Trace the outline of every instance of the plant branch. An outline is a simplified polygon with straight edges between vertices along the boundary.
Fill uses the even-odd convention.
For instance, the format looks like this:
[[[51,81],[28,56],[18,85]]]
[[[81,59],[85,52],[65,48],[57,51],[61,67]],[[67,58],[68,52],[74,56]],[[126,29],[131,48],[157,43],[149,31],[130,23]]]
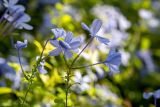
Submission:
[[[80,52],[74,59],[70,66],[70,69],[72,67],[81,54],[87,47],[92,41],[93,41],[94,37],[91,37],[87,44],[85,46]]]
[[[87,65],[75,67],[70,68],[72,69],[79,69],[89,67],[101,64],[104,64],[102,62],[98,62],[98,63]]]

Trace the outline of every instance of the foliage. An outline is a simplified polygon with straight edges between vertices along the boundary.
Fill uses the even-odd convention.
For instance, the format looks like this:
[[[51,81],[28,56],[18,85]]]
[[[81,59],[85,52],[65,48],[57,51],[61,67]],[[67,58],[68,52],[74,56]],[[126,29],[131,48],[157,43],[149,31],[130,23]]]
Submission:
[[[159,107],[159,93],[160,75],[159,71],[160,62],[159,33],[160,13],[159,15],[160,3],[158,0],[88,0],[33,0],[0,0],[0,44],[1,42],[0,51],[0,106],[10,106],[57,107],[62,107],[66,106],[71,107],[137,107],[152,107],[155,105]]]

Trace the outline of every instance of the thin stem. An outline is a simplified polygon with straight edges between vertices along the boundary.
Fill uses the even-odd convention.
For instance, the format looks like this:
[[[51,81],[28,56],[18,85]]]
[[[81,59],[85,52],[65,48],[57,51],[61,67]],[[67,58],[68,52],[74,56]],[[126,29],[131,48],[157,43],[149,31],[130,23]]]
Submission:
[[[0,22],[3,20],[4,16],[9,10],[8,8],[4,13],[0,19]]]
[[[66,67],[69,68],[69,66],[66,59],[64,55],[63,54],[63,58],[65,62]]]
[[[101,64],[103,64],[103,62],[98,62],[98,63],[87,65],[75,67],[70,68],[72,69],[79,69],[89,67]]]
[[[49,40],[50,39],[48,39],[45,44],[41,53],[40,56],[39,60],[37,61],[35,67],[34,65],[34,69],[32,69],[32,74],[29,79],[29,86],[26,92],[25,97],[23,101],[22,106],[23,107],[24,103],[26,100],[27,95],[31,87],[33,82],[32,78],[36,77],[35,76],[35,73],[39,65],[39,64],[43,58],[42,57],[46,46]]]
[[[154,99],[154,103],[155,107],[156,107],[157,104],[155,103],[157,102],[155,97]]]
[[[94,37],[95,36],[91,37],[87,44],[85,46],[80,52],[74,59],[70,66],[70,69],[72,67],[78,58],[81,54],[87,47],[92,41],[93,41]]]
[[[25,94],[25,95],[24,99],[22,103],[22,107],[23,107],[24,104],[26,100],[27,95],[30,89],[32,84],[32,79],[27,90]]]
[[[66,100],[65,107],[68,107],[68,90],[69,82],[69,78],[68,74],[69,75],[67,70],[67,73],[66,80],[67,78],[66,83]]]
[[[41,60],[46,46],[50,39],[49,38],[46,42],[40,55],[40,60]]]
[[[21,69],[23,74],[27,81],[28,79],[28,78],[25,73],[22,66],[20,55],[20,50],[18,49],[17,53],[18,51],[18,58]]]
[[[72,68],[72,67],[81,54],[93,40],[94,38],[95,37],[91,37],[87,44],[85,46],[76,57],[75,57],[70,66],[68,66],[67,62],[64,56],[63,54],[63,56],[68,69],[67,71],[66,80],[66,98],[65,101],[66,99],[65,106],[66,107],[68,107],[68,93],[70,86],[69,84],[70,80],[70,75]]]

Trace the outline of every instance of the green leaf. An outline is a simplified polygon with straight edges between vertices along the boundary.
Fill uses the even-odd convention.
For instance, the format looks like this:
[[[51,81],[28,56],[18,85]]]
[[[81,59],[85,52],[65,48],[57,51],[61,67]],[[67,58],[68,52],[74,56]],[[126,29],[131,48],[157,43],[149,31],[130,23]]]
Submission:
[[[10,88],[4,87],[0,87],[0,94],[5,94],[12,93],[12,89]]]
[[[63,99],[59,98],[57,98],[53,101],[56,103],[64,103]]]

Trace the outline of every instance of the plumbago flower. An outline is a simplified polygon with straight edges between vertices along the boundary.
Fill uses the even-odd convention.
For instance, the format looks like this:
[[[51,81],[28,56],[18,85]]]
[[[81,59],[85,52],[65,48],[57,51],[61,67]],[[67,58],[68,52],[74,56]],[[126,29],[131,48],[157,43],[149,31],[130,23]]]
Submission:
[[[27,40],[24,40],[24,42],[18,41],[17,42],[15,45],[15,48],[18,50],[22,50],[20,49],[26,48],[28,43]]]
[[[25,9],[24,6],[15,4],[19,1],[17,0],[4,0],[4,5],[7,9],[3,16],[2,16],[1,20],[4,18],[5,19],[12,25],[13,25],[14,28],[19,29],[24,29],[31,30],[34,28],[30,25],[26,23],[29,22],[31,19],[29,15],[25,13],[24,14]]]
[[[42,74],[46,74],[47,73],[47,69],[46,71],[44,67],[45,63],[45,60],[42,60],[40,63],[39,67],[38,65],[38,71]],[[38,61],[40,57],[39,55],[36,59]],[[43,56],[42,59],[44,58]]]
[[[143,93],[143,97],[144,99],[148,99],[153,96],[154,97],[154,101],[155,107],[157,105],[156,102],[157,99],[160,99],[160,89],[157,90],[153,92],[145,92]]]
[[[100,29],[102,25],[102,21],[98,19],[95,19],[92,23],[91,27],[89,28],[85,23],[81,23],[83,29],[89,31],[91,36],[92,37],[96,37],[100,42],[105,44],[108,45],[109,41],[109,40],[103,37],[97,35],[97,34]]]
[[[53,32],[55,36],[54,37],[54,38],[50,40],[50,43],[57,48],[53,50],[48,54],[51,56],[58,56],[62,51],[64,54],[65,58],[71,58],[73,56],[72,52],[77,52],[78,48],[79,47],[81,43],[81,39],[77,37],[78,38],[74,38],[73,35],[73,33],[71,32],[67,32],[67,33],[62,29],[52,29]],[[63,37],[61,38],[65,40],[62,40],[58,38]]]
[[[110,73],[115,73],[119,72],[119,67],[121,63],[121,55],[118,51],[117,53],[115,49],[111,49],[107,58],[105,62],[104,60],[104,64],[108,66],[110,71],[112,72]]]
[[[9,12],[9,14],[5,14],[4,17],[5,19],[11,23],[13,23],[11,24],[15,27],[13,28],[20,29],[24,29],[31,30],[34,28],[30,25],[26,23],[29,22],[31,20],[30,16],[22,11],[17,12],[19,13],[15,13],[12,15],[11,16]]]
[[[12,7],[16,6],[16,5],[19,0],[3,0],[4,2],[4,6],[9,8]]]

